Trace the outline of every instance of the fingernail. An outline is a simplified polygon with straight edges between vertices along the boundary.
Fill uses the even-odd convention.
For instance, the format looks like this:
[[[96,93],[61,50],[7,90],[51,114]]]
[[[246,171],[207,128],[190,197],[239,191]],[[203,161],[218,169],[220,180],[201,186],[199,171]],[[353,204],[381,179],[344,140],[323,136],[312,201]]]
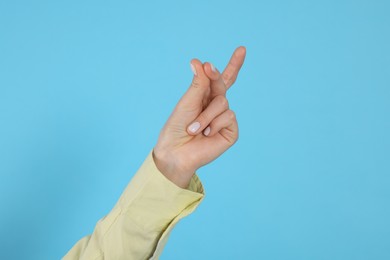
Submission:
[[[208,126],[204,131],[204,135],[207,136],[208,136],[211,130],[210,126]]]
[[[212,63],[210,63],[211,68],[213,72],[216,72],[216,69]]]
[[[193,133],[194,133],[200,128],[200,124],[199,122],[196,122],[192,123],[189,127],[189,131]]]
[[[196,77],[197,75],[197,74],[195,66],[191,63],[190,62],[191,69],[193,72]]]

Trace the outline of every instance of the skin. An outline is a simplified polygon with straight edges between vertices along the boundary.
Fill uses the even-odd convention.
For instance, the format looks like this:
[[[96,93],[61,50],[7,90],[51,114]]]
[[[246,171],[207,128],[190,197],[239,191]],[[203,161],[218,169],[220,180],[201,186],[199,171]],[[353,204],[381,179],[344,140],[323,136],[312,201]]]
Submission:
[[[191,85],[179,101],[161,131],[157,143],[153,149],[153,157],[157,167],[167,178],[181,188],[188,188],[191,179],[196,171],[201,167],[213,161],[233,145],[238,139],[238,124],[235,114],[229,107],[229,103],[226,97],[227,90],[233,85],[244,62],[246,51],[245,47],[241,46],[235,50],[222,74],[218,70],[214,68],[212,64],[207,62],[203,64],[197,59],[191,60],[191,65],[195,71]],[[194,133],[190,131],[192,123],[199,122],[201,127]],[[209,125],[211,131],[206,130]]]

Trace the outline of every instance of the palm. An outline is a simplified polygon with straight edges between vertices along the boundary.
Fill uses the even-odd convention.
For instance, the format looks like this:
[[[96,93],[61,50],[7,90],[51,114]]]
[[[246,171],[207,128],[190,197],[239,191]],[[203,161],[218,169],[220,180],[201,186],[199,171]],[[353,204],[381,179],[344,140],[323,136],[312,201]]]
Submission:
[[[189,123],[190,123],[208,106],[212,99],[211,93],[207,92],[202,101],[197,104],[182,109],[171,116],[166,125],[165,133],[170,140],[172,140],[170,147],[176,151],[176,155],[180,157],[180,161],[184,161],[189,162],[196,161],[198,165],[193,167],[197,168],[206,164],[212,161],[229,148],[235,141],[235,133],[226,128],[222,129],[213,136],[207,137],[202,134],[194,135],[196,136],[188,135],[186,128]],[[182,118],[186,119],[184,122]]]

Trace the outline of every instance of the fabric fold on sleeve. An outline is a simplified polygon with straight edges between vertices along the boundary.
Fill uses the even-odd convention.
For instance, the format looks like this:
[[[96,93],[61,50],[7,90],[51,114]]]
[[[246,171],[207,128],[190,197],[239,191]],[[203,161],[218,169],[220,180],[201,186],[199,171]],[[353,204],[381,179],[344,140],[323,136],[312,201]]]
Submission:
[[[151,149],[143,164],[131,181],[119,201],[121,209],[126,212],[129,217],[138,225],[145,230],[161,231],[178,215],[186,208],[191,205],[200,201],[204,195],[204,188],[195,172],[187,189],[181,188],[165,177],[158,169],[154,161]]]

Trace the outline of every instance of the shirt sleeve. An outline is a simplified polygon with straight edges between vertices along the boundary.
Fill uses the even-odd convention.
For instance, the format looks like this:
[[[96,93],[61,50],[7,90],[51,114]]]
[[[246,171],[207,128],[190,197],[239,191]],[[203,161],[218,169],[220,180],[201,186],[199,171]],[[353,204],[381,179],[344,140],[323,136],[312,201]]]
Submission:
[[[193,212],[204,198],[204,189],[195,172],[192,178],[189,187],[185,189],[179,187],[165,177],[158,169],[155,164],[151,150],[143,163],[127,186],[114,207],[107,215],[98,221],[92,234],[82,238],[77,242],[63,258],[65,260],[86,259],[90,260],[101,259],[158,259],[166,243],[172,229],[179,220]]]

